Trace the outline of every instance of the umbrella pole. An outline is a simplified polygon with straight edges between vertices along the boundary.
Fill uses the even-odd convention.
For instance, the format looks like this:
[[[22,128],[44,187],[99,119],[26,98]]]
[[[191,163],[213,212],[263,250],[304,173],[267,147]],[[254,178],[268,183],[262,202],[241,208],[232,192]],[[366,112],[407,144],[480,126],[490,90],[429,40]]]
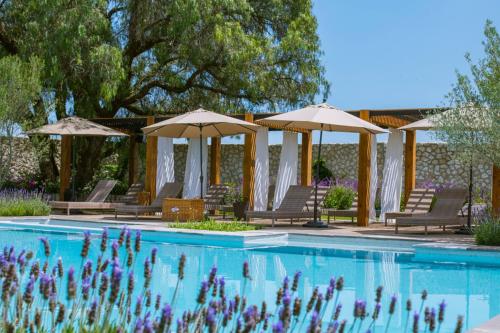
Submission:
[[[200,198],[203,199],[203,156],[202,137],[202,127],[200,124],[199,129],[200,133],[199,137],[200,143]]]
[[[308,227],[325,228],[328,226],[322,222],[320,218],[318,222],[318,202],[317,198],[318,188],[320,169],[321,149],[322,145],[323,127],[323,124],[321,124],[320,135],[318,150],[317,161],[316,174],[314,194],[314,217],[312,221],[310,221],[303,225],[304,227]]]

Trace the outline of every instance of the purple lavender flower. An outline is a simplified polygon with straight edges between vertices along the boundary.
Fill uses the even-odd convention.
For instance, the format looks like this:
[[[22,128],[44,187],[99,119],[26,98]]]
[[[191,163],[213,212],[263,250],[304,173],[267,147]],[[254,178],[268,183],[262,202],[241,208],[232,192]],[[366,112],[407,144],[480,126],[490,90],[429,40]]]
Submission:
[[[86,277],[86,278],[82,280],[81,289],[82,296],[83,300],[87,301],[89,298],[90,285],[90,281],[89,277]]]
[[[155,265],[157,260],[157,256],[158,248],[157,247],[153,247],[152,251],[151,252],[151,262],[154,266]]]
[[[282,287],[284,291],[287,291],[289,287],[289,280],[288,276],[285,276],[283,280],[283,287]]]
[[[77,287],[74,275],[75,273],[75,271],[73,267],[70,267],[69,271],[68,269],[67,282],[67,296],[68,300],[71,300],[75,298],[76,297],[76,293]]]
[[[135,252],[140,252],[141,248],[141,232],[142,231],[138,230],[136,232],[135,244],[134,248]]]
[[[217,267],[215,266],[213,266],[210,271],[208,281],[209,286],[212,286],[214,283],[216,277],[217,271]]]
[[[298,290],[298,286],[301,274],[302,274],[301,271],[297,271],[294,275],[294,276],[291,289],[293,293],[294,292]]]
[[[128,229],[127,226],[123,226],[120,232],[118,240],[118,245],[121,247],[124,241],[126,233]]]
[[[206,294],[208,291],[208,283],[207,281],[203,281],[201,284],[201,286],[198,294],[197,301],[198,304],[204,304],[206,300]]]
[[[439,304],[438,317],[438,322],[441,323],[444,321],[444,316],[446,305],[445,301],[444,300]]]
[[[272,332],[275,333],[283,333],[284,331],[283,323],[280,321],[277,322],[277,323],[272,326]]]
[[[26,286],[25,293],[24,291],[23,297],[23,301],[27,304],[31,304],[33,301],[33,292],[34,288],[35,280],[34,276],[31,276]]]
[[[90,233],[89,231],[85,231],[84,234],[83,247],[82,245],[81,256],[82,258],[86,258],[88,255],[88,254],[90,247],[91,240],[90,237]]]
[[[42,242],[44,249],[44,253],[46,257],[49,257],[51,252],[50,244],[47,237],[41,237],[38,239]]]
[[[390,315],[394,314],[396,304],[397,300],[396,294],[395,296],[394,294],[391,298],[389,309],[389,313]]]
[[[57,261],[57,274],[59,278],[62,278],[64,274],[64,271],[62,257],[59,257]]]
[[[123,271],[122,270],[118,264],[114,264],[113,267],[111,277],[111,286],[110,290],[109,299],[110,304],[114,304],[118,296],[120,289],[120,285]]]
[[[101,236],[101,241],[100,248],[101,252],[105,252],[107,248],[108,236],[109,236],[108,232],[108,228],[106,227],[104,227]]]
[[[135,284],[134,273],[135,272],[131,271],[130,272],[128,276],[127,291],[130,296],[133,292]]]
[[[419,315],[416,311],[413,316],[413,323],[412,332],[414,333],[418,333]]]
[[[118,242],[114,241],[113,240],[112,247],[112,259],[114,259],[118,257],[118,252],[119,246]]]
[[[243,277],[246,279],[250,279],[249,266],[248,262],[246,261],[244,261],[243,266]]]

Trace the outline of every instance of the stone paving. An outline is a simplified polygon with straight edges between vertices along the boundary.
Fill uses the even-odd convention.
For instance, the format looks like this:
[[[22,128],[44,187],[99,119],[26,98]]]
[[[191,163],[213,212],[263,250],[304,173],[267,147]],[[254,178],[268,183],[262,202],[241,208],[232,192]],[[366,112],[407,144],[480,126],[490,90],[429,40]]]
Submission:
[[[358,227],[355,223],[347,222],[340,222],[330,223],[329,228],[319,229],[305,228],[301,225],[305,222],[295,222],[291,225],[290,222],[276,222],[274,229],[271,225],[271,220],[256,220],[251,222],[252,225],[260,226],[262,230],[297,234],[323,236],[336,236],[369,237],[399,239],[419,240],[434,242],[448,242],[472,245],[474,242],[473,236],[467,235],[456,234],[456,228],[450,228],[443,232],[439,227],[429,227],[428,235],[424,235],[424,227],[409,227],[401,228],[399,234],[394,234],[394,227],[390,225],[386,226],[382,223],[373,223],[368,227]],[[145,229],[165,228],[169,224],[163,221],[157,216],[142,216],[137,220],[133,217],[119,216],[116,221],[113,214],[106,214],[102,215],[52,215],[51,218],[60,219],[66,219],[83,220],[97,222],[109,222],[137,224],[143,225]]]

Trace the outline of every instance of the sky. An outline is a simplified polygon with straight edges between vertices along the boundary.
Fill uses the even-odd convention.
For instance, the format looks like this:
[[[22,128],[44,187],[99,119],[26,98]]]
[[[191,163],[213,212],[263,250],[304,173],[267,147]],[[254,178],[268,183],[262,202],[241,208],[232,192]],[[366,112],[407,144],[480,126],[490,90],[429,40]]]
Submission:
[[[495,26],[500,30],[500,0],[420,0],[416,1],[388,0],[314,0],[313,10],[318,22],[318,33],[323,53],[322,60],[326,70],[326,76],[332,87],[328,103],[345,110],[356,109],[375,109],[433,107],[446,104],[445,96],[451,89],[456,77],[455,70],[467,73],[468,67],[464,57],[468,51],[475,61],[483,55],[483,29],[487,19],[492,20]],[[358,134],[326,133],[323,138],[326,143],[341,143],[358,142]],[[434,141],[433,136],[420,130],[417,135],[418,142]],[[281,144],[281,132],[270,133],[270,144]],[[222,143],[233,143],[238,141],[227,137]],[[379,142],[385,141],[387,137],[383,135],[378,138]],[[315,133],[314,142],[318,142],[318,133]],[[319,96],[317,102],[322,102]]]

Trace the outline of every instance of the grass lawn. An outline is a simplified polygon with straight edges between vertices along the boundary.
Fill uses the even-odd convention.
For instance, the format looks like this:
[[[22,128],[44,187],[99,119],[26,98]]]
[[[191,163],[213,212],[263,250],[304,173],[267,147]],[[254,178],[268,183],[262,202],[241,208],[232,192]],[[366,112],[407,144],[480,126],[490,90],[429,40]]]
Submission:
[[[223,222],[212,220],[207,220],[199,222],[179,222],[170,224],[169,227],[173,228],[188,229],[204,230],[211,231],[220,231],[231,232],[246,231],[257,230],[261,227],[253,225],[248,225],[243,222],[233,221]]]

